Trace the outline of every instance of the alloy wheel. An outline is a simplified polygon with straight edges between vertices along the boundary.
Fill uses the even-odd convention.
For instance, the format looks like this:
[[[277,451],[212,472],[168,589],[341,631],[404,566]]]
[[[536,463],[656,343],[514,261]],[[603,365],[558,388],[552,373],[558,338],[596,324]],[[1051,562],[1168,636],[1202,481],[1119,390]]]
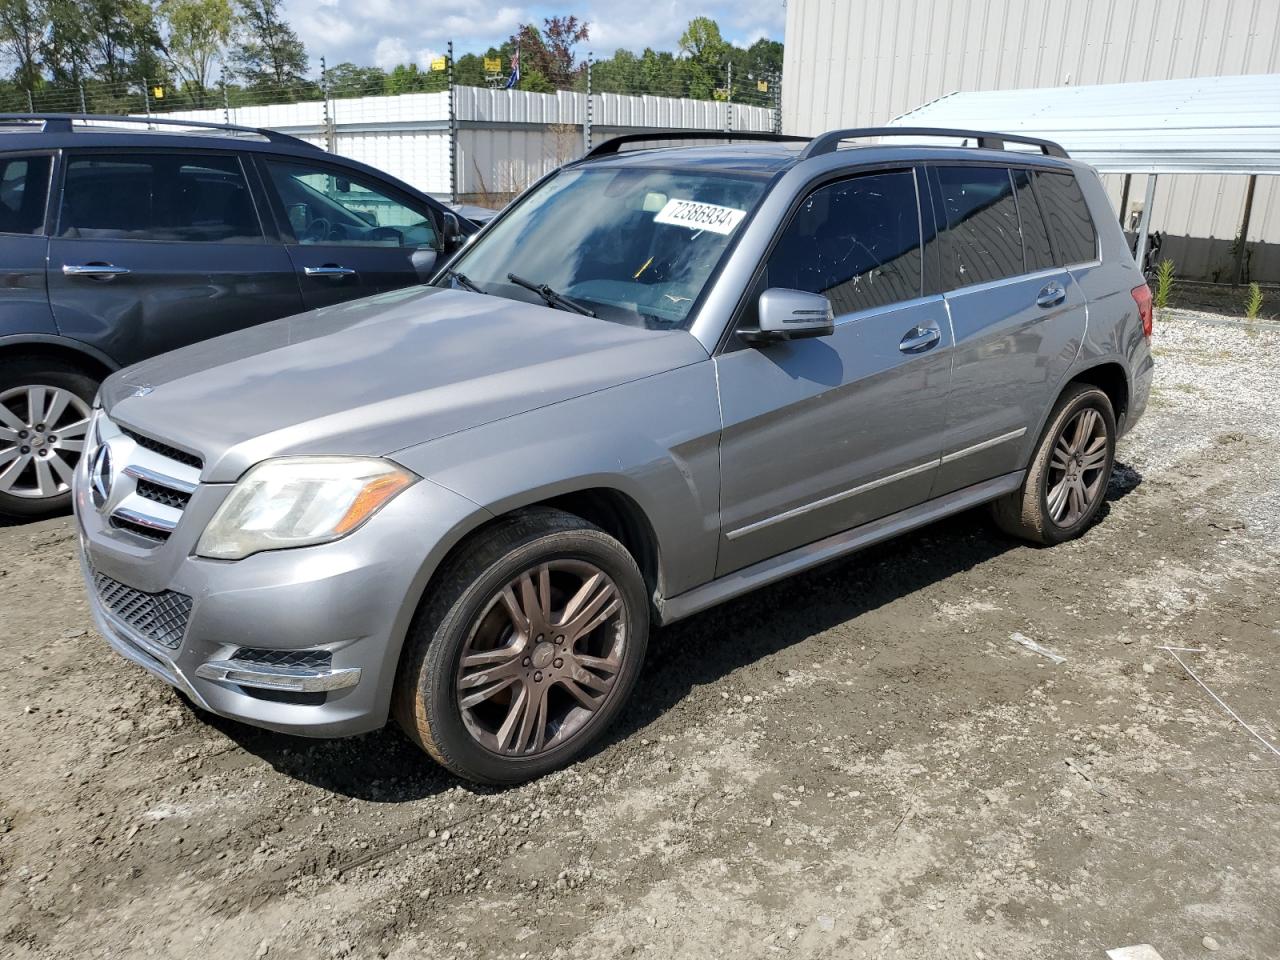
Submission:
[[[45,385],[23,385],[0,393],[0,493],[28,499],[47,499],[69,492],[76,464],[83,452],[90,420],[90,409],[85,401],[68,389]]]
[[[573,559],[558,559],[541,563],[519,574],[492,597],[472,627],[461,656],[455,682],[456,697],[466,729],[481,746],[503,756],[533,757],[563,745],[586,730],[615,692],[628,636],[628,619],[620,590],[610,577],[591,562]]]
[[[1077,412],[1064,426],[1055,443],[1050,457],[1046,486],[1046,506],[1051,520],[1059,527],[1073,527],[1093,506],[1103,494],[1105,481],[1109,439],[1105,419],[1093,407],[1085,407]]]

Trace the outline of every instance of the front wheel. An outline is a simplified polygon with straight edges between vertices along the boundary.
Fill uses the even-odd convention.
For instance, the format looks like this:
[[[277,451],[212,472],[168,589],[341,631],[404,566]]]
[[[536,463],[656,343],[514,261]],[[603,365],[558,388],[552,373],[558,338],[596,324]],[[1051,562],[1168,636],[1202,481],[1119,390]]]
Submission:
[[[1089,384],[1075,384],[1067,389],[1054,408],[1020,489],[993,503],[993,514],[998,525],[1006,532],[1037,543],[1052,545],[1077,537],[1094,521],[1103,503],[1113,467],[1116,437],[1116,420],[1110,400],[1102,390]]]
[[[4,362],[4,372],[0,376],[0,518],[12,520],[43,517],[66,509],[70,503],[72,478],[86,441],[93,398],[98,382],[75,367],[52,360],[20,359]]]
[[[630,694],[644,657],[648,631],[648,605],[644,581],[632,557],[617,540],[576,516],[540,507],[514,515],[475,536],[443,573],[412,627],[395,694],[395,715],[407,734],[450,771],[477,782],[507,785],[540,776],[581,756],[601,736]]]

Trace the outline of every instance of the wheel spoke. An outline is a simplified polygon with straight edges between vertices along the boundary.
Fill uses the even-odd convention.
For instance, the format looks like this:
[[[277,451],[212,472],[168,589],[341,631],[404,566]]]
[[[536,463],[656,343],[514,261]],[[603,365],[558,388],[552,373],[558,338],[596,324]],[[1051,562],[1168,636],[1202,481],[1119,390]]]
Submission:
[[[74,472],[73,468],[60,454],[58,450],[52,450],[48,459],[53,471],[61,483],[65,483],[68,487],[72,484],[74,476]]]
[[[520,605],[529,626],[529,634],[545,634],[550,624],[550,572],[547,565],[543,564],[536,569],[537,579],[536,584],[532,572],[527,572],[520,577]]]
[[[460,700],[459,704],[462,709],[468,710],[488,700],[517,682],[517,676],[507,676],[478,689]],[[466,688],[463,682],[459,682],[459,688]],[[481,680],[488,679],[488,676],[482,675]]]
[[[43,418],[47,405],[47,397],[48,391],[46,387],[39,385],[29,386],[27,392],[28,416],[31,426],[44,422]]]
[[[612,680],[604,679],[587,670],[575,670],[573,680],[584,687],[599,694],[607,694],[612,686]]]
[[[575,680],[566,678],[561,681],[561,685],[577,700],[579,704],[588,710],[594,712],[604,700],[603,696],[594,696]]]
[[[60,440],[84,438],[87,432],[90,422],[88,417],[59,428],[56,432]]]
[[[578,665],[596,674],[604,674],[611,679],[621,668],[620,660],[614,657],[604,658],[586,655],[576,655]]]
[[[1075,435],[1075,439],[1072,445],[1074,452],[1082,452],[1087,445],[1089,439],[1092,435],[1097,415],[1095,411],[1087,407],[1078,414],[1078,423]]]
[[[498,748],[501,752],[510,752],[512,738],[521,724],[524,715],[529,705],[529,692],[527,687],[521,686],[516,696],[511,703],[503,723],[495,735]]]
[[[0,441],[12,443],[16,444],[19,440],[17,429],[0,424]],[[5,409],[1,405],[0,409]]]
[[[523,642],[517,643],[488,650],[470,652],[463,656],[461,666],[464,671],[496,664],[502,664],[516,661],[523,652],[524,648]]]
[[[539,685],[531,690],[523,714],[515,747],[515,752],[538,752],[544,747],[548,710],[547,686]]]
[[[1047,497],[1047,506],[1051,517],[1057,522],[1061,521],[1066,507],[1068,495],[1070,488],[1070,481],[1064,477],[1058,484],[1051,489]]]
[[[1067,518],[1069,522],[1075,522],[1083,511],[1082,494],[1081,488],[1077,482],[1073,482],[1068,489],[1068,498],[1069,508]]]
[[[52,430],[60,417],[64,414],[71,400],[71,394],[64,390],[54,389],[49,392],[47,407],[39,421],[44,424],[47,430]]]
[[[36,458],[34,461],[35,465],[38,491],[41,497],[51,497],[58,494],[58,484],[49,465],[47,458]]]
[[[618,609],[619,599],[613,583],[602,573],[597,573],[588,579],[566,606],[563,619],[559,627],[568,637],[575,639],[587,636]]]
[[[1081,471],[1097,469],[1103,466],[1106,460],[1107,455],[1105,447],[1093,453],[1085,455],[1081,465]]]
[[[1056,469],[1065,471],[1068,467],[1072,456],[1072,452],[1061,437],[1053,449],[1050,461],[1050,466]]]
[[[16,414],[3,403],[0,403],[0,425],[14,432],[25,429],[31,425],[26,423]]]
[[[16,448],[0,451],[0,491],[6,491],[10,490],[17,477],[22,473],[31,460],[30,455],[21,455]]]

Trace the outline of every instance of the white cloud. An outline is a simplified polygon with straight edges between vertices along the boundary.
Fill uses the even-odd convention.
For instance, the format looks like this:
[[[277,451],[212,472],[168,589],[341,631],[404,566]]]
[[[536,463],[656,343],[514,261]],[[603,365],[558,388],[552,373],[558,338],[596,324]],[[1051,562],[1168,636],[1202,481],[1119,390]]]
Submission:
[[[409,5],[400,0],[285,0],[286,15],[317,65],[321,55],[332,65],[345,61],[386,67],[405,62],[429,63],[430,55],[439,55],[452,38],[458,55],[500,45],[524,22],[542,23],[543,18],[571,10],[590,24],[590,38],[579,50],[583,54],[592,49],[598,57],[608,57],[621,46],[639,53],[647,46],[674,51],[688,20],[704,14],[717,20],[726,39],[745,46],[762,36],[782,39],[786,10],[781,0],[642,0],[579,0],[561,7],[541,0],[493,7],[487,0],[437,0]]]

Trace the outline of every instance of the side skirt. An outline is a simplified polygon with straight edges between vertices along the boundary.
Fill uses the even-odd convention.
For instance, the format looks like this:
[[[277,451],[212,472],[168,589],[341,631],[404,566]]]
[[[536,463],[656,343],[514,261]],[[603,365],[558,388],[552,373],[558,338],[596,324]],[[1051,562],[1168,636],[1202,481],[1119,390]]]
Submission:
[[[665,625],[837,558],[899,535],[1012,492],[1021,486],[1026,471],[1016,471],[959,490],[754,564],[671,598],[659,598],[656,604],[660,622]]]

